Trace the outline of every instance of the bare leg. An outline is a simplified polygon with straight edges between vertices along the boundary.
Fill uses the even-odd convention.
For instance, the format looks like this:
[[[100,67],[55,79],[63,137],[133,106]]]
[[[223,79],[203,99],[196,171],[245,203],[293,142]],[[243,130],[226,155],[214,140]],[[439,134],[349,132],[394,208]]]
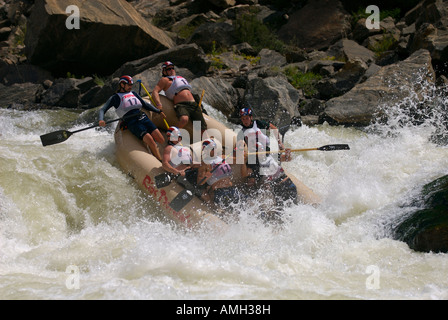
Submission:
[[[143,140],[149,147],[153,155],[160,161],[162,161],[162,156],[161,158],[160,152],[156,143],[151,135],[147,133],[143,138]]]
[[[162,144],[166,141],[165,140],[163,136],[159,130],[157,129],[158,130],[154,130],[151,134],[151,135],[155,141],[161,144]]]
[[[187,124],[189,120],[189,117],[186,115],[184,115],[179,118],[179,120],[178,127],[180,128],[184,128]]]

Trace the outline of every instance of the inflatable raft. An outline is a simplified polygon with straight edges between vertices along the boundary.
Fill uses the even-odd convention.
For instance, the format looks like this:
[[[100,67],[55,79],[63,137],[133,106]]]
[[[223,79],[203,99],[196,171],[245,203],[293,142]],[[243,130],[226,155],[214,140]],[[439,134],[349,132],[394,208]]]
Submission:
[[[158,159],[152,155],[148,147],[128,130],[124,130],[118,125],[114,135],[117,160],[124,172],[133,177],[141,189],[159,203],[161,208],[168,217],[176,222],[189,228],[193,228],[202,225],[221,228],[226,224],[214,213],[212,208],[175,181],[161,188],[156,187],[156,178],[166,173]],[[204,114],[205,120],[209,129],[209,134],[223,147],[224,153],[228,150],[233,150],[236,142],[236,134],[220,122]],[[147,114],[164,136],[168,125],[176,126],[178,121],[171,101],[161,95],[163,110],[167,117],[165,122],[162,116],[154,113]],[[291,174],[287,173],[297,187],[300,202],[314,205],[319,202],[318,197],[307,187]],[[236,185],[240,182],[240,164],[232,164]],[[194,154],[200,154],[200,148],[201,142],[199,137],[199,142],[191,145]],[[193,127],[191,123],[185,127],[193,139]],[[167,142],[162,145],[158,144],[161,155]]]

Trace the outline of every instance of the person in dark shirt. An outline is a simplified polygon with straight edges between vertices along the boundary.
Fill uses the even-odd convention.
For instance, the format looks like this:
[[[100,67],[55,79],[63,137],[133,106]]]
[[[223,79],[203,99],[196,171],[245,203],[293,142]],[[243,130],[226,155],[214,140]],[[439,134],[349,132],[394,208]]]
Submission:
[[[142,107],[147,110],[161,114],[165,119],[166,117],[164,113],[156,107],[145,101],[134,91],[132,91],[133,79],[129,76],[125,75],[120,77],[117,91],[113,96],[112,95],[99,112],[99,125],[104,127],[106,124],[104,120],[104,115],[110,108],[114,107],[117,115],[123,119],[123,124],[138,138],[147,144],[151,150],[152,154],[161,161],[163,161],[158,148],[156,142],[164,143],[165,139],[154,123],[150,120],[146,114],[140,111]]]
[[[255,146],[255,144],[259,142],[263,144],[264,148],[268,151],[270,150],[270,144],[269,137],[264,133],[268,130],[274,130],[279,146],[280,151],[285,149],[279,135],[277,127],[270,122],[265,121],[256,119],[253,119],[253,111],[249,108],[246,107],[241,109],[239,113],[241,121],[242,127],[242,134],[239,135],[238,140],[244,139],[247,144],[251,143],[251,146]]]

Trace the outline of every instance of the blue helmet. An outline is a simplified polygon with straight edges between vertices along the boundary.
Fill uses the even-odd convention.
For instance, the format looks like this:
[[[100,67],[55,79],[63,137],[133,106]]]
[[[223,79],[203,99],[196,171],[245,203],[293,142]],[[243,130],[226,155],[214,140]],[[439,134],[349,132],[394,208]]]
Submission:
[[[132,84],[130,85],[134,84],[132,77],[128,76],[129,75],[125,75],[121,77],[120,76],[119,83],[125,82],[124,83],[128,84]]]
[[[164,69],[170,66],[173,66],[174,68],[174,65],[171,61],[167,61],[162,64],[162,69]]]
[[[239,110],[241,111],[239,113],[240,117],[250,115],[248,116],[252,116],[252,110],[249,108],[246,107]]]
[[[178,139],[182,137],[180,130],[176,127],[175,126],[171,126],[167,131],[167,136],[171,139],[169,140],[174,140]]]
[[[206,149],[210,148],[211,149],[215,148],[217,146],[215,142],[211,139],[207,139],[202,142],[202,148],[203,150]]]

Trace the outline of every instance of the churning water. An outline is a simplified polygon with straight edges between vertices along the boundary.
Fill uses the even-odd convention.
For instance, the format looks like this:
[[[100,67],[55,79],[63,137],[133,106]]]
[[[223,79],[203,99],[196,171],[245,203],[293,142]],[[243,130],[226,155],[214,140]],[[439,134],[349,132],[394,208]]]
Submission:
[[[295,153],[292,161],[284,166],[323,199],[319,208],[301,204],[285,209],[286,221],[281,228],[264,224],[253,216],[249,210],[240,212],[240,221],[231,224],[228,231],[221,235],[183,229],[166,220],[157,206],[119,167],[114,157],[113,127],[102,131],[94,129],[77,133],[64,143],[43,147],[38,137],[43,134],[61,129],[74,130],[91,125],[95,116],[60,110],[32,111],[0,110],[0,299],[448,299],[448,254],[415,253],[404,243],[393,239],[389,227],[399,217],[406,214],[401,206],[415,195],[423,185],[448,173],[448,149],[445,143],[434,143],[434,135],[446,133],[442,98],[435,96],[425,103],[434,105],[424,122],[418,124],[398,106],[388,109],[392,116],[388,123],[375,125],[363,130],[325,125],[313,127],[302,126],[289,131],[285,137],[286,145],[295,148],[306,148],[338,143],[350,144],[350,151]]]

